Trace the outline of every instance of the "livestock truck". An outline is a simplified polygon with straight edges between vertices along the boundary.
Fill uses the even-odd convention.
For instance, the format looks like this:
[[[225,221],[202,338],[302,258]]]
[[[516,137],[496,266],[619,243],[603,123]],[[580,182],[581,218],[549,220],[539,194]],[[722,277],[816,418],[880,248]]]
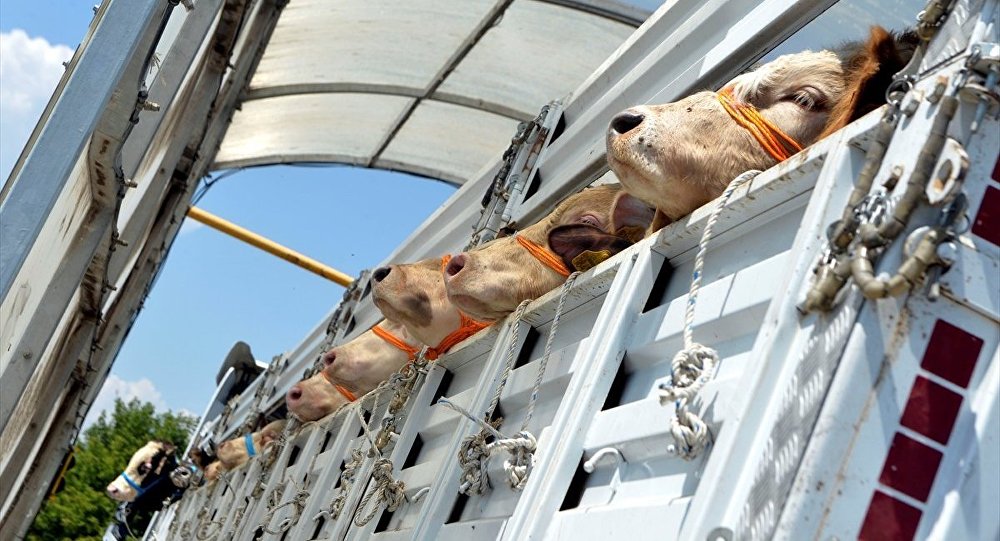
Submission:
[[[998,3],[994,0],[934,0],[924,2],[671,0],[652,12],[618,1],[340,2],[260,0],[104,1],[2,193],[2,495],[2,537],[21,538],[48,492],[189,208],[199,181],[212,171],[272,163],[329,162],[407,171],[457,184],[459,190],[384,261],[407,262],[479,246],[503,229],[531,224],[581,187],[615,180],[605,161],[605,130],[612,115],[634,104],[671,102],[701,88],[715,89],[761,59],[860,37],[871,24],[913,28],[921,38],[918,56],[894,78],[886,104],[478,333],[432,363],[416,363],[386,386],[314,423],[289,422],[279,440],[215,483],[192,486],[157,512],[144,539],[849,539],[1000,539],[1000,163]],[[363,332],[382,318],[371,301],[370,276],[364,271],[301,343],[263,363],[241,344],[225,360],[191,446],[208,448],[286,414],[284,396],[293,384],[316,371],[320,353]],[[488,441],[501,446],[477,462],[464,454],[487,409],[504,419]],[[876,230],[899,215],[899,230],[886,244],[866,248],[858,231]],[[716,353],[713,362],[684,361],[692,336]],[[534,442],[528,457],[507,451],[528,435]],[[697,384],[678,395],[677,383],[692,372]],[[859,258],[870,262],[868,273],[845,270]],[[264,145],[254,134],[276,132]]]

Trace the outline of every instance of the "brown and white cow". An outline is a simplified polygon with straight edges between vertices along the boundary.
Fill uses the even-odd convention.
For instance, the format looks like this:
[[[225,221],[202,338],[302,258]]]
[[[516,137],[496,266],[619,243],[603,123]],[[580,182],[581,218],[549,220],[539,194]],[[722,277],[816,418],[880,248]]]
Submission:
[[[728,82],[720,92],[700,92],[672,103],[633,107],[613,117],[607,133],[607,157],[610,166],[628,192],[656,207],[657,215],[650,232],[684,216],[722,194],[728,183],[745,170],[765,170],[797,151],[880,106],[893,76],[911,59],[917,40],[914,34],[893,35],[876,26],[865,43],[847,46],[841,51],[804,52],[780,57]],[[744,116],[758,114],[765,122],[763,141],[740,124]],[[782,133],[792,141],[783,140]]]
[[[384,321],[354,339],[331,349],[323,355],[324,366],[321,371],[293,386],[286,395],[286,403],[290,413],[300,420],[305,422],[317,420],[331,413],[340,407],[373,390],[414,356],[420,345],[407,332],[403,325],[389,321]],[[386,336],[396,338],[400,343],[393,344]]]
[[[490,321],[502,318],[514,310],[523,300],[537,298],[563,283],[574,266],[573,262],[585,252],[605,252],[610,256],[627,247],[640,237],[652,220],[653,212],[650,207],[623,191],[618,184],[586,189],[567,198],[552,212],[537,223],[523,229],[515,235],[496,239],[476,249],[453,257],[444,270],[448,298],[459,309],[477,320]]]
[[[244,464],[252,457],[263,451],[266,446],[280,437],[285,425],[286,420],[277,420],[270,423],[258,431],[225,441],[218,446],[216,453],[221,469],[230,470]]]
[[[401,323],[416,340],[428,346],[426,357],[432,361],[452,347],[486,327],[488,323],[478,321],[461,312],[449,299],[442,272],[450,262],[450,256],[431,258],[408,264],[396,264],[376,269],[372,274],[373,282],[372,290],[374,303],[387,319]]]
[[[174,454],[175,448],[173,444],[156,440],[148,442],[131,456],[123,472],[106,487],[106,492],[110,498],[122,502],[132,502],[139,496],[149,493],[157,492],[158,501],[162,501],[163,497],[176,489],[169,478],[169,473],[178,466]]]

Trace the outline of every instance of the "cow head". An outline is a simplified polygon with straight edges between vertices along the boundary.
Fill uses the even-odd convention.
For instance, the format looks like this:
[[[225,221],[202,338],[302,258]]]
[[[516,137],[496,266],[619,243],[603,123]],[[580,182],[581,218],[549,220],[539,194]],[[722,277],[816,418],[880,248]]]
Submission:
[[[221,467],[226,470],[230,470],[247,462],[251,456],[255,456],[264,450],[266,446],[280,437],[285,425],[286,420],[278,420],[270,423],[261,430],[226,441],[220,444],[217,449],[217,457]]]
[[[105,490],[108,496],[117,501],[124,502],[131,502],[148,493],[154,492],[165,495],[172,492],[174,488],[169,478],[170,472],[178,466],[174,455],[175,447],[169,443],[158,441],[149,441],[133,454],[123,472],[110,483]],[[162,500],[162,496],[157,499]]]
[[[734,120],[720,96],[727,96],[731,107],[753,106],[762,117],[801,146],[806,146],[884,103],[885,92],[893,77],[911,57],[918,38],[912,34],[893,35],[876,26],[867,42],[846,47],[841,51],[804,52],[782,56],[727,83],[721,92],[700,92],[673,103],[633,107],[612,118],[607,134],[608,163],[627,191],[658,208],[657,225],[661,226],[688,214],[693,210],[719,196],[731,180],[744,171],[768,168],[779,161],[746,129]]]
[[[286,402],[290,413],[300,420],[306,422],[322,418],[349,402],[351,397],[359,397],[371,391],[407,362],[410,355],[380,337],[371,329],[352,340],[328,350],[322,357],[323,367],[321,371],[293,386],[286,395]],[[417,346],[401,324],[384,321],[377,325],[412,346]]]
[[[376,305],[388,319],[403,324],[409,333],[420,342],[434,348],[463,325],[463,317],[459,310],[449,300],[442,272],[449,261],[448,257],[436,257],[409,264],[398,264],[376,269],[373,273],[373,298]]]
[[[566,275],[556,270],[524,245],[533,245],[557,258],[570,271],[578,269],[574,263],[582,252],[603,252],[610,257],[643,235],[634,235],[648,226],[654,215],[651,208],[623,191],[619,185],[604,185],[584,190],[567,198],[551,213],[537,223],[525,228],[515,235],[496,239],[476,249],[453,257],[444,270],[448,297],[454,305],[474,318],[486,321],[500,319],[514,310],[523,300],[536,298],[565,282]]]
[[[204,478],[206,482],[212,482],[218,479],[218,478],[224,470],[220,462],[216,460],[207,465],[204,469]]]

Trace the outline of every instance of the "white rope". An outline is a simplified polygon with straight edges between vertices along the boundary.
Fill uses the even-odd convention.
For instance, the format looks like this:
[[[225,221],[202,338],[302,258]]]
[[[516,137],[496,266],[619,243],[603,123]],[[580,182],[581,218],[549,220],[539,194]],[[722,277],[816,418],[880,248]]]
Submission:
[[[359,527],[363,527],[369,523],[379,511],[380,506],[376,505],[363,517],[358,517],[368,506],[372,498],[377,494],[380,501],[386,505],[386,511],[395,512],[404,500],[405,483],[401,481],[395,481],[392,476],[393,464],[388,458],[380,458],[373,467],[372,477],[373,487],[363,498],[355,513],[354,524]]]
[[[522,423],[520,432],[514,436],[505,440],[498,440],[490,444],[505,448],[512,455],[503,463],[509,486],[515,490],[523,490],[532,469],[534,460],[534,453],[537,448],[536,438],[528,430],[549,358],[567,297],[581,272],[573,272],[563,284],[547,338],[542,358],[539,362],[537,373],[530,397],[525,418]]]
[[[482,494],[490,485],[487,470],[487,464],[490,457],[503,449],[511,455],[503,463],[508,485],[515,490],[523,490],[533,467],[534,453],[537,449],[537,440],[527,429],[533,414],[563,310],[568,294],[580,273],[576,272],[568,277],[562,288],[529,400],[525,418],[518,433],[506,439],[497,429],[446,398],[440,398],[437,402],[460,413],[478,424],[481,428],[480,432],[463,440],[458,455],[461,468],[459,491],[464,494]],[[512,327],[504,371],[485,418],[490,418],[497,405],[514,363],[519,324],[529,301],[525,300],[517,309]],[[493,441],[486,443],[486,436],[492,436]]]
[[[703,232],[695,260],[685,313],[683,332],[684,349],[677,353],[672,360],[670,381],[660,385],[659,394],[661,405],[675,404],[675,413],[671,423],[671,433],[676,443],[667,450],[688,461],[694,458],[710,444],[711,434],[706,424],[699,416],[688,409],[689,405],[708,381],[713,377],[719,361],[718,353],[712,348],[695,342],[693,338],[693,328],[695,308],[702,281],[704,262],[713,228],[731,196],[738,188],[758,175],[760,171],[752,170],[743,173],[730,182],[711,214]]]

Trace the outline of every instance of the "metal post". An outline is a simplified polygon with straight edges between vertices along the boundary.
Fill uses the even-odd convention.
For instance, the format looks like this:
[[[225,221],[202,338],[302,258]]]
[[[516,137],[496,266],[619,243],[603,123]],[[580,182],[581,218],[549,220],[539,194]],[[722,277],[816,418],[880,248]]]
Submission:
[[[269,253],[316,274],[346,287],[350,286],[354,279],[346,274],[275,242],[215,215],[196,207],[191,207],[187,214],[193,219]]]

